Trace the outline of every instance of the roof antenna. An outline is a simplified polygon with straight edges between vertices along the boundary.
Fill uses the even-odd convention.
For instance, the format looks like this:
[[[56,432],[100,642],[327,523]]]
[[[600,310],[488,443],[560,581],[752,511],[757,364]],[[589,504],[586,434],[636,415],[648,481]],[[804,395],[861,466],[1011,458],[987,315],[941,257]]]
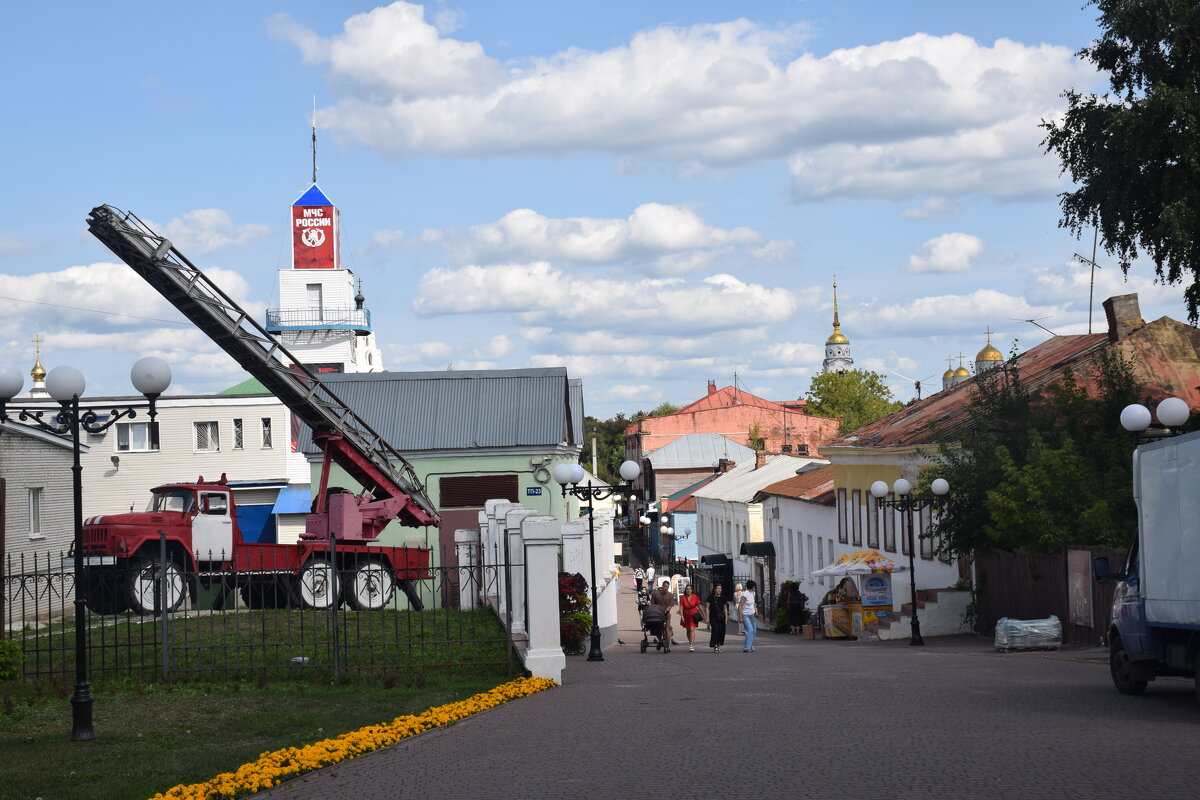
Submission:
[[[1024,318],[1009,318],[1015,321],[1020,321],[1030,323],[1054,336],[1059,336],[1059,334],[1040,324],[1039,320],[1050,318],[1053,314],[1040,317],[1026,319]]]
[[[1092,321],[1094,290],[1094,280],[1095,270],[1101,267],[1095,261],[1098,237],[1098,224],[1094,231],[1094,235],[1092,255],[1091,259],[1086,258],[1078,253],[1074,253],[1074,257],[1084,263],[1090,265],[1091,269],[1091,278],[1089,288],[1089,322],[1088,333],[1093,334]]]
[[[317,181],[317,162],[316,147],[317,143],[316,130],[316,98],[314,94],[313,98],[312,131],[312,183],[315,185]]]

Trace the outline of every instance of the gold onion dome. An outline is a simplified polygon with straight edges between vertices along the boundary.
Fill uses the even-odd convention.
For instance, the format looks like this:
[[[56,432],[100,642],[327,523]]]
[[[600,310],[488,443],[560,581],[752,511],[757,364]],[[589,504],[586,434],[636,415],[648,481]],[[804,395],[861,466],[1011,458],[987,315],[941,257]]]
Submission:
[[[841,332],[839,327],[835,326],[834,331],[826,341],[826,345],[833,344],[847,344],[848,340]]]
[[[970,377],[970,373],[965,367],[960,364],[958,368],[954,370],[953,375],[955,377]]]
[[[943,380],[949,380],[955,378],[955,373],[953,369],[948,368],[946,372],[942,376]]]
[[[988,343],[984,348],[980,350],[975,359],[976,362],[1000,362],[1004,360],[1003,355],[994,347]]]
[[[36,360],[35,366],[33,368],[30,374],[34,382],[41,382],[45,380],[47,372],[40,363],[40,355]]]

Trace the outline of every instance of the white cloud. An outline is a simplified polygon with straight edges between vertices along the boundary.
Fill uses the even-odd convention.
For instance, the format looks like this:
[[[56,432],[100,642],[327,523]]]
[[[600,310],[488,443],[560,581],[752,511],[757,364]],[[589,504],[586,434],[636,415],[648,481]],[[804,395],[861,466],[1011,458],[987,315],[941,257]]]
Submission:
[[[529,208],[513,210],[495,222],[472,226],[465,234],[443,233],[459,262],[494,263],[509,261],[568,260],[581,263],[641,262],[655,274],[682,274],[706,269],[718,261],[738,258],[769,263],[781,260],[793,243],[782,241],[764,242],[760,233],[745,227],[726,229],[707,224],[691,208],[657,203],[640,204],[627,218],[549,218]],[[380,232],[374,236],[377,244],[403,243],[402,233]],[[427,230],[422,239],[431,243],[437,240]]]
[[[644,411],[657,406],[662,401],[663,393],[660,389],[646,384],[629,385],[625,384],[614,384],[601,392],[602,398],[608,400],[627,401],[634,404],[641,404]]]
[[[763,357],[773,363],[783,365],[788,365],[821,363],[824,358],[824,347],[817,344],[788,342],[777,342],[771,344],[759,351]]]
[[[984,242],[976,236],[962,233],[946,233],[923,243],[916,253],[909,256],[905,269],[910,272],[925,272],[940,273],[968,271],[973,266],[971,262],[983,252]]]
[[[232,245],[239,245],[268,235],[272,232],[268,226],[256,224],[235,225],[230,214],[222,209],[198,209],[186,213],[164,225],[148,222],[151,228],[172,241],[181,251],[207,254]]]
[[[950,215],[959,213],[964,209],[961,204],[943,197],[932,197],[920,206],[903,210],[900,215],[903,219],[924,219]]]
[[[476,359],[501,359],[513,352],[514,345],[511,339],[506,335],[501,334],[492,337],[485,346],[475,349],[472,354]]]
[[[1013,333],[1032,327],[1018,320],[1057,315],[1062,320],[1077,317],[1058,304],[1033,304],[1026,299],[990,289],[980,289],[968,294],[922,297],[908,302],[874,306],[859,310],[855,317],[854,329],[866,337],[892,338],[898,336],[943,336],[961,334],[982,339],[984,325],[990,325],[994,332],[998,326],[1004,329],[993,336],[993,341],[1002,341]]]
[[[513,314],[521,324],[580,328],[591,325],[601,312],[607,324],[681,333],[741,328],[751,321],[760,325],[789,318],[797,308],[797,296],[790,290],[746,283],[731,275],[719,274],[686,284],[682,279],[596,280],[558,270],[543,262],[484,267],[471,265],[458,269],[436,268],[423,275],[412,308],[421,315],[499,312]]]
[[[31,249],[31,244],[29,241],[12,237],[0,235],[0,256],[14,255],[22,253]]]
[[[412,344],[389,344],[384,346],[385,358],[385,363],[404,365],[418,364],[425,365],[445,365],[459,350],[458,346],[444,342],[431,341]]]
[[[1096,76],[1064,47],[1025,44],[1001,39],[988,46],[961,34],[934,36],[925,34],[817,55],[797,52],[808,34],[802,25],[774,30],[746,20],[686,27],[662,26],[637,33],[627,44],[597,52],[572,48],[548,57],[504,64],[486,53],[480,44],[446,37],[425,20],[422,7],[401,2],[347,19],[342,33],[324,39],[283,16],[272,19],[271,31],[294,44],[309,63],[327,63],[340,102],[321,112],[321,124],[387,156],[402,158],[418,154],[461,156],[599,151],[613,154],[626,172],[647,158],[673,163],[683,172],[704,172],[726,164],[790,157],[796,197],[807,199],[842,195],[900,197],[934,193],[1020,194],[1058,184],[1057,166],[1041,154],[1038,121],[1059,112],[1063,86],[1091,85]]]

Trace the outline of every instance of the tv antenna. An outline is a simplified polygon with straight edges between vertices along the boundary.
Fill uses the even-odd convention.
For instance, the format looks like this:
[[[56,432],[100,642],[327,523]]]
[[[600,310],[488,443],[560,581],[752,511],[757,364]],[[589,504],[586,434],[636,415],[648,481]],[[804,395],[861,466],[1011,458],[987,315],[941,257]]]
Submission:
[[[917,400],[921,400],[922,382],[934,376],[933,375],[927,376],[921,379],[913,379],[896,371],[889,368],[884,368],[888,371],[912,383],[915,391]]]
[[[1089,321],[1088,334],[1093,333],[1092,324],[1094,285],[1094,280],[1095,270],[1101,268],[1095,261],[1098,238],[1098,225],[1094,230],[1094,235],[1092,255],[1091,260],[1075,252],[1074,257],[1084,263],[1090,265],[1091,269],[1091,275],[1089,287]]]
[[[1014,321],[1020,321],[1030,323],[1056,337],[1060,335],[1040,324],[1038,320],[1050,318],[1054,315],[1047,315],[1042,317],[1022,319],[1023,318],[1008,318]]]

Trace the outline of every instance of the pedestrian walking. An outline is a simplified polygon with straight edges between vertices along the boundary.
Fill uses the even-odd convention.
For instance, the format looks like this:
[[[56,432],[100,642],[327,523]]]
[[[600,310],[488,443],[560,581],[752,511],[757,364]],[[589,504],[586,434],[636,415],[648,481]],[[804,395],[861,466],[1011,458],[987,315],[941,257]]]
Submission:
[[[654,561],[651,561],[648,566],[646,572],[647,583],[646,584],[650,592],[652,593],[656,590]]]
[[[683,592],[679,599],[681,623],[685,629],[689,645],[689,652],[694,652],[695,644],[695,635],[698,624],[696,617],[704,618],[701,609],[702,602],[699,596],[693,592],[690,582],[684,585]]]
[[[673,627],[671,623],[670,613],[671,609],[675,607],[676,601],[674,594],[670,591],[670,583],[669,579],[664,578],[661,583],[660,587],[654,590],[651,595],[650,600],[651,604],[660,606],[667,614],[666,620],[665,637],[672,644],[676,644],[673,640]]]
[[[637,593],[642,591],[646,575],[641,566],[634,569],[634,576]]]
[[[801,591],[798,583],[791,583],[787,598],[787,614],[790,633],[796,635],[800,634],[804,623],[806,596]]]
[[[711,628],[709,647],[716,652],[721,652],[725,637],[728,614],[728,598],[724,595],[722,585],[717,583],[706,600],[706,620]]]
[[[734,595],[733,599],[735,618],[738,628],[738,635],[744,635],[743,625],[740,614],[740,601],[744,589],[742,583],[736,583],[734,590]]]
[[[743,652],[755,652],[754,646],[756,633],[756,581],[750,580],[746,584],[738,603],[738,611],[744,631],[744,643]]]

